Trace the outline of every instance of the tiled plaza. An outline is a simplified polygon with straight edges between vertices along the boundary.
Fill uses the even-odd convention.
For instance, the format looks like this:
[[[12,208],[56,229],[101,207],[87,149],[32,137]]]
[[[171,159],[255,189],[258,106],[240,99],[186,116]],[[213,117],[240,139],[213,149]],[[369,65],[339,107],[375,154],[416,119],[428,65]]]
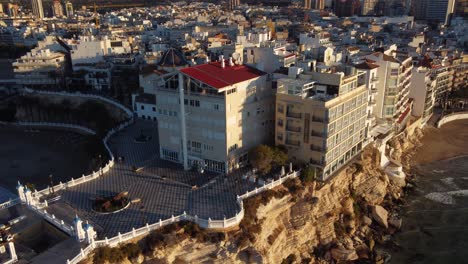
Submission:
[[[115,166],[107,173],[95,180],[75,186],[61,192],[62,199],[58,202],[50,205],[47,210],[70,224],[76,212],[83,220],[87,220],[94,225],[99,237],[113,237],[119,232],[123,233],[142,226],[147,223],[151,224],[163,219],[184,213],[206,219],[220,219],[233,217],[240,209],[236,201],[236,195],[240,195],[255,188],[255,184],[241,178],[242,170],[229,176],[207,172],[203,175],[193,171],[185,171],[176,164],[159,159],[159,148],[156,123],[140,120],[134,124],[115,135],[110,140],[109,144],[116,157],[123,156],[123,162],[116,162]],[[92,211],[93,197],[118,193],[126,190],[132,200],[140,199],[140,202],[133,203],[126,209],[120,212],[109,214],[102,214]],[[142,133],[153,136],[150,141],[143,143],[137,143],[134,139]],[[138,172],[133,172],[133,167],[139,168]]]

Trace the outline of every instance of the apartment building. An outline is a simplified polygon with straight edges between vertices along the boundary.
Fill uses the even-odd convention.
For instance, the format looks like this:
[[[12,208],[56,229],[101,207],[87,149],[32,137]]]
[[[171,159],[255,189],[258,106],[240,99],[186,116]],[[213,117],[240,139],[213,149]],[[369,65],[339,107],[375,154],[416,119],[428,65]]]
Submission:
[[[63,80],[65,56],[63,53],[55,52],[48,49],[37,49],[37,47],[18,59],[12,64],[17,84],[30,88],[36,87],[41,88],[60,85]]]
[[[36,19],[42,20],[44,17],[44,12],[42,2],[42,0],[33,0],[31,1],[32,9],[32,13]]]
[[[404,128],[410,116],[412,103],[409,99],[409,89],[411,82],[412,71],[413,67],[412,62],[412,58],[405,53],[398,52],[395,45],[383,52],[377,52],[367,56],[366,59],[372,63],[378,65],[377,77],[380,81],[376,84],[377,92],[375,99],[376,103],[374,110],[374,114],[377,118],[390,124],[398,131]]]
[[[366,85],[368,93],[368,99],[367,97],[368,104],[366,112],[367,112],[367,115],[365,127],[365,136],[369,144],[372,140],[370,131],[377,126],[377,119],[375,115],[374,116],[374,111],[376,104],[377,90],[378,92],[377,86],[379,82],[378,74],[378,70],[379,66],[368,61],[363,61],[354,65],[358,72],[359,73],[365,73],[359,75],[358,83],[363,83]]]
[[[61,0],[54,0],[52,4],[52,8],[53,14],[55,17],[63,17],[64,15],[63,7],[61,2],[59,1]]]
[[[452,91],[454,91],[459,90],[464,88],[468,88],[468,54],[465,54],[458,58],[453,59],[452,63],[453,77]]]
[[[160,70],[150,80],[147,76],[144,91],[151,95],[139,99],[138,106],[146,109],[138,109],[139,115],[145,113],[147,119],[157,118],[159,130],[160,152],[160,158],[183,164],[186,169],[195,166],[202,167],[207,170],[224,173],[243,165],[247,160],[248,151],[259,144],[272,142],[274,135],[274,101],[273,90],[267,84],[267,74],[249,66],[234,64],[232,59],[226,60],[222,57],[219,61],[176,70],[171,72]]]
[[[278,84],[276,102],[276,132],[275,141],[276,145],[284,145],[288,150],[288,154],[293,160],[311,165],[317,168],[317,172],[320,179],[325,180],[361,151],[366,140],[365,132],[368,104],[368,91],[365,83],[359,81],[361,75],[366,74],[357,72],[355,68],[350,66],[344,66],[341,72],[331,67],[328,71],[316,72],[306,72],[295,78],[279,79]]]
[[[258,47],[254,47],[246,48],[246,63],[268,73],[272,73],[282,67],[288,67],[292,65],[296,62],[296,56],[294,53],[287,51],[284,43],[268,42],[264,42]]]
[[[436,82],[431,73],[431,69],[425,65],[421,64],[420,66],[413,69],[411,85],[410,86],[410,92],[409,96],[413,101],[412,115],[418,117],[422,118],[422,122],[425,123],[431,117],[433,113],[433,109],[435,102],[435,92]]]
[[[436,63],[432,64],[431,75],[435,82],[435,105],[443,105],[446,99],[451,91],[453,84],[454,72],[452,66],[449,62],[447,58],[443,59],[443,60]]]

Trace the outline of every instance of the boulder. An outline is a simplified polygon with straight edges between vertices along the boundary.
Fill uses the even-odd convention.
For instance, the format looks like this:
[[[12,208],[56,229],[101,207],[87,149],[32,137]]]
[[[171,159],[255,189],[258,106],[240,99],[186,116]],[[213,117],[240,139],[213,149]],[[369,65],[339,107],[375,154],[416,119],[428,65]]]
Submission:
[[[364,244],[362,244],[358,246],[357,245],[356,250],[357,254],[360,260],[361,259],[370,259],[370,254],[371,254],[370,250],[368,246]]]
[[[372,207],[372,218],[380,224],[386,228],[388,228],[388,211],[381,206],[377,205]]]
[[[331,250],[331,256],[337,261],[350,261],[357,260],[358,258],[358,254],[357,256],[356,250],[352,249],[335,248]]]
[[[389,224],[397,229],[400,229],[402,225],[402,219],[400,219],[396,217],[391,217],[388,221]]]
[[[367,226],[371,225],[372,223],[372,219],[366,216],[363,216],[362,219],[363,224]]]

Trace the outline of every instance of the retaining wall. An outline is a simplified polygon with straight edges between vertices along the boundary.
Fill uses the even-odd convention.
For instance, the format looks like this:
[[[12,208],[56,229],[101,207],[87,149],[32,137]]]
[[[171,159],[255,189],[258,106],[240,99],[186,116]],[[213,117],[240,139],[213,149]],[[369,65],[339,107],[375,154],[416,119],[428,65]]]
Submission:
[[[441,118],[437,123],[437,128],[439,128],[443,125],[450,122],[457,120],[459,120],[468,119],[468,112],[461,112],[459,113],[455,113],[447,115]]]

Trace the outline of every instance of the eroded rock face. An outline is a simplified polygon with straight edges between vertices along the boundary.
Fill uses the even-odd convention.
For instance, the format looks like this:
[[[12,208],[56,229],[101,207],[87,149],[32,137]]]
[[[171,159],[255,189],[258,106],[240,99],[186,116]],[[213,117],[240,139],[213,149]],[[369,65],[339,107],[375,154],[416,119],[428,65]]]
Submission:
[[[388,213],[386,209],[379,205],[376,205],[372,207],[372,215],[373,219],[377,221],[377,223],[378,223],[386,228],[388,228]]]
[[[337,248],[335,248],[331,250],[331,254],[334,260],[335,259],[337,261],[348,261],[357,260],[358,258],[358,254],[357,256],[356,250],[352,249],[352,250]]]
[[[304,192],[292,195],[288,194],[281,198],[273,198],[267,204],[258,206],[256,215],[261,225],[261,230],[255,236],[254,242],[248,241],[240,242],[234,238],[240,233],[228,233],[226,242],[215,244],[208,243],[202,244],[192,241],[187,241],[180,245],[165,249],[157,254],[158,258],[171,262],[177,260],[189,262],[240,263],[248,262],[255,263],[279,263],[292,254],[296,256],[296,261],[300,263],[300,259],[309,259],[313,263],[328,263],[332,258],[338,261],[344,261],[355,260],[359,258],[371,258],[374,242],[370,243],[369,238],[372,232],[372,218],[381,225],[387,228],[389,224],[387,211],[381,205],[387,197],[398,197],[401,190],[391,183],[379,167],[379,157],[374,149],[366,148],[362,155],[362,161],[358,164],[351,165],[333,178],[328,184],[318,183],[307,185]],[[392,219],[390,223],[396,227],[400,224]]]

